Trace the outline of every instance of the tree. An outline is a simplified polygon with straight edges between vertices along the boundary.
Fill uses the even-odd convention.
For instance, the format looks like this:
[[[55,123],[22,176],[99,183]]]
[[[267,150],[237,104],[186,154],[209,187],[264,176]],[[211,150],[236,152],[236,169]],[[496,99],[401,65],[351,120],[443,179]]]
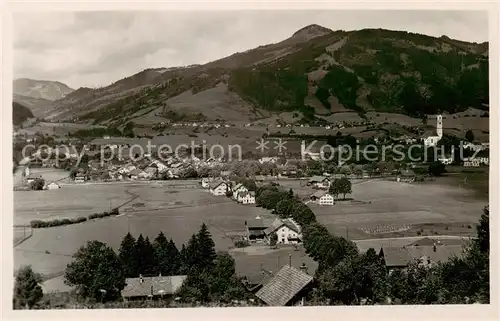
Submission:
[[[17,271],[16,276],[14,288],[14,297],[13,295],[15,309],[24,309],[22,308],[30,309],[35,306],[37,302],[38,302],[42,299],[43,295],[42,289],[40,285],[42,281],[41,274],[36,273],[32,270],[31,266],[26,266],[21,268]]]
[[[276,233],[272,233],[270,236],[270,246],[271,248],[275,248],[277,243],[278,237]]]
[[[157,264],[155,273],[160,273],[163,275],[171,275],[172,270],[171,266],[172,264],[172,260],[178,259],[175,257],[171,257],[170,248],[170,243],[162,232],[160,232],[153,242],[153,247],[154,251],[155,261]]]
[[[350,181],[350,180],[345,177],[343,177],[339,179],[335,179],[330,187],[329,191],[334,195],[343,194],[343,198],[345,199],[345,195],[348,194],[352,193],[352,185]]]
[[[489,208],[488,206],[483,209],[483,213],[480,219],[479,224],[476,228],[477,232],[477,239],[475,240],[481,252],[484,253],[488,254],[489,252],[490,243],[489,222]]]
[[[88,298],[102,301],[113,300],[120,297],[120,293],[125,285],[125,275],[119,258],[112,248],[101,242],[97,241],[89,241],[86,245],[81,247],[73,256],[74,261],[67,265],[65,272],[65,283],[70,286],[76,286],[78,294],[84,298]]]
[[[154,249],[148,238],[149,237],[143,238],[142,234],[140,234],[137,240],[136,245],[136,251],[138,258],[139,265],[138,268],[138,274],[150,275],[158,273],[156,272],[157,263],[155,260]]]
[[[179,251],[175,243],[171,238],[169,242],[168,249],[169,257],[171,258],[170,265],[170,275],[178,275],[179,273],[180,266],[181,262],[180,255]]]
[[[203,223],[197,235],[198,247],[198,261],[199,267],[203,269],[210,268],[213,264],[214,260],[216,257],[215,244],[207,227],[205,223]]]
[[[119,258],[121,262],[125,276],[130,278],[138,276],[139,263],[139,259],[136,246],[136,241],[134,237],[128,232],[123,239],[120,246],[119,253]]]
[[[33,182],[30,183],[30,188],[33,190],[42,190],[45,185],[45,183],[44,179],[40,178],[36,178]]]
[[[429,165],[428,170],[429,174],[430,174],[434,176],[442,176],[442,174],[446,172],[445,165],[442,163],[438,161],[436,162],[434,162]]]
[[[296,201],[292,199],[286,198],[284,199],[283,199],[278,202],[274,211],[276,215],[277,215],[281,218],[285,218],[290,217],[292,210],[292,209],[296,203]]]
[[[474,135],[472,131],[473,130],[467,130],[466,134],[465,135],[466,140],[470,142],[473,142],[474,140]]]

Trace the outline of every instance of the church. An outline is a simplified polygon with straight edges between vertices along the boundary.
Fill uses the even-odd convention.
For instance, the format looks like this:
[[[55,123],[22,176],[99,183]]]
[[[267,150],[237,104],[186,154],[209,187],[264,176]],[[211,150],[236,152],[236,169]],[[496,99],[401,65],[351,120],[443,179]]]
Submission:
[[[437,120],[436,128],[436,132],[437,136],[429,136],[425,138],[424,139],[424,145],[427,147],[436,146],[437,144],[441,139],[443,135],[443,130],[442,115],[437,115],[436,121]]]

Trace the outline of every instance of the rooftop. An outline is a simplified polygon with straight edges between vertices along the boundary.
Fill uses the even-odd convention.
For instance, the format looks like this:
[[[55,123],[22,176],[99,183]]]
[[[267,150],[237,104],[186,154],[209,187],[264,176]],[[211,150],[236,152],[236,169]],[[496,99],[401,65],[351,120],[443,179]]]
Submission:
[[[172,295],[180,288],[187,277],[186,275],[182,275],[178,276],[168,276],[146,277],[142,277],[142,283],[140,278],[127,278],[125,288],[121,291],[122,297],[133,297],[153,295]]]
[[[270,306],[284,306],[307,285],[313,281],[313,277],[295,268],[288,265],[285,265],[280,269],[278,273],[261,288],[256,294],[256,296]]]

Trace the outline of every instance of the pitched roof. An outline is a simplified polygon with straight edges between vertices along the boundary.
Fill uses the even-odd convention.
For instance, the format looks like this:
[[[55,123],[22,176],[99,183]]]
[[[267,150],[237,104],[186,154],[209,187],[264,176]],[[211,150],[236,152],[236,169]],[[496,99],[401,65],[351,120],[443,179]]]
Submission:
[[[325,180],[326,178],[327,180],[327,177],[321,176],[314,176],[310,178],[309,181],[310,182],[321,182]]]
[[[246,189],[246,187],[241,183],[239,183],[232,189],[236,191],[237,190],[242,187]]]
[[[280,218],[279,220],[278,218],[274,220],[271,225],[264,230],[264,232],[267,236],[268,235],[272,233],[278,229],[285,224],[284,223]]]
[[[383,252],[385,262],[388,267],[404,266],[408,265],[411,261],[420,259],[424,257],[428,258],[432,262],[443,262],[448,260],[455,256],[458,257],[462,256],[463,246],[461,245],[436,245],[435,250],[433,246],[426,245],[422,246],[396,247],[382,247],[381,251]]]
[[[274,220],[266,219],[262,219],[258,218],[260,219],[251,219],[246,221],[246,224],[248,228],[260,228],[264,229],[270,227]]]
[[[257,292],[256,296],[270,306],[284,306],[298,293],[313,280],[313,277],[293,267],[286,265],[280,269],[280,271]]]
[[[141,278],[127,278],[125,288],[121,291],[122,297],[132,297],[154,295],[161,295],[160,291],[163,290],[163,295],[169,295],[173,294],[180,288],[187,277],[186,275],[181,275],[177,276],[167,276],[147,277],[143,277],[143,282],[141,282]]]
[[[290,229],[298,233],[300,233],[301,230],[299,225],[292,219],[290,218],[286,218],[288,219],[283,219],[283,221],[284,225],[288,227]]]
[[[223,181],[218,180],[220,181],[215,181],[210,184],[209,187],[210,189],[214,189],[216,188],[223,183],[226,183]]]
[[[320,198],[329,192],[324,190],[323,190],[319,190],[317,191],[311,195],[311,198]]]

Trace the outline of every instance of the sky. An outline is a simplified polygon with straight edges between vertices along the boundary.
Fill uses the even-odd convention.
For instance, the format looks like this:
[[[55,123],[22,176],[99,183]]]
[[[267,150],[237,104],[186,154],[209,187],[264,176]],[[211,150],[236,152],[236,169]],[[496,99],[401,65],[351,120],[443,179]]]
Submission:
[[[171,67],[205,63],[266,44],[282,41],[304,26],[316,24],[335,30],[357,30],[365,28],[379,28],[410,31],[438,37],[444,35],[460,40],[480,42],[488,41],[488,12],[472,11],[304,11],[287,11],[182,11],[174,12],[170,11],[44,12],[14,13],[13,21],[14,78],[26,78],[59,81],[73,88],[105,86],[148,68]]]

